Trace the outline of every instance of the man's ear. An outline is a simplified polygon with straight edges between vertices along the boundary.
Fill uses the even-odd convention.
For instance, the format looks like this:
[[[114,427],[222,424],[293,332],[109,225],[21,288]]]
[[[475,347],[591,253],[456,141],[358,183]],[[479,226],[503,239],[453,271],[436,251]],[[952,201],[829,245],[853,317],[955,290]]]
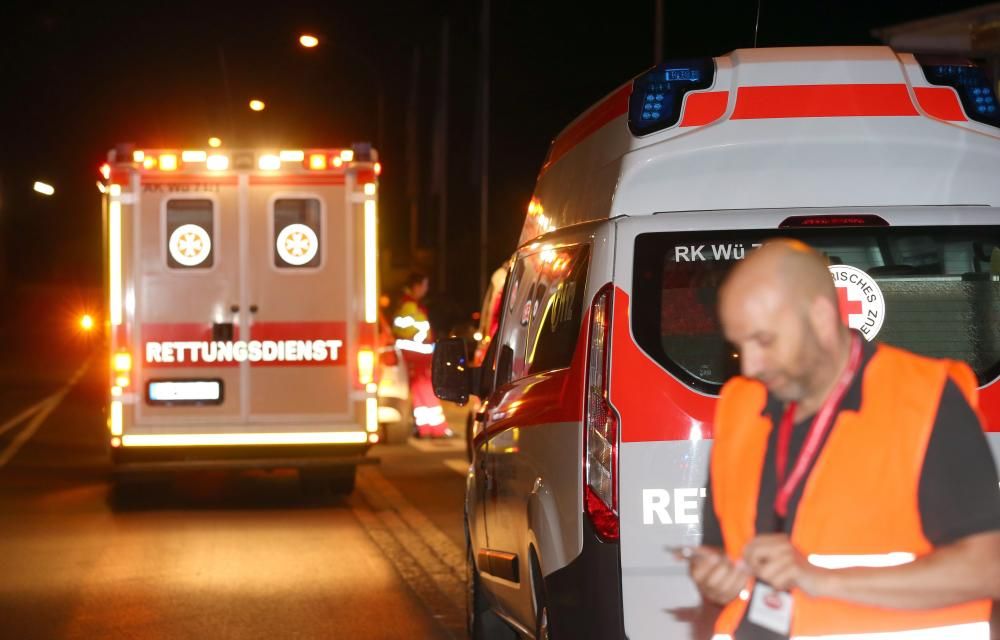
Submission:
[[[812,301],[809,308],[810,321],[815,334],[824,345],[830,345],[835,342],[842,323],[838,306],[835,302],[824,296],[817,296]]]

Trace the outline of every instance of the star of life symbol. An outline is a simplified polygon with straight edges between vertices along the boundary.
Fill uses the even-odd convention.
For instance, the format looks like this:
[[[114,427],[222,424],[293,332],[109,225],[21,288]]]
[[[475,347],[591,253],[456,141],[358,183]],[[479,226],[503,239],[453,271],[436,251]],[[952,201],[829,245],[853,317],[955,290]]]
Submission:
[[[291,224],[282,229],[277,238],[276,245],[279,256],[287,263],[294,266],[301,266],[307,264],[314,259],[318,251],[319,243],[316,233],[309,227],[303,224]]]
[[[205,229],[195,224],[184,224],[174,230],[169,239],[168,245],[171,256],[177,263],[187,267],[194,267],[205,261],[210,254],[212,245],[210,236]]]
[[[877,282],[863,270],[847,265],[833,265],[828,267],[832,275],[838,296],[841,318],[850,328],[859,331],[866,340],[871,341],[880,331],[885,318],[886,307],[885,298]]]

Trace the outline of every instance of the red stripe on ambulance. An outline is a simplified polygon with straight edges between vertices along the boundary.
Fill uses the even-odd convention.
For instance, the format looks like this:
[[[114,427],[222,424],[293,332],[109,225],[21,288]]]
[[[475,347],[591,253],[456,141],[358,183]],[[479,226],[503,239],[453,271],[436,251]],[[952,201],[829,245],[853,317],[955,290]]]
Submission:
[[[820,117],[871,117],[918,116],[905,84],[832,84],[826,85],[751,86],[738,87],[735,110],[731,116],[732,120],[753,119]]]

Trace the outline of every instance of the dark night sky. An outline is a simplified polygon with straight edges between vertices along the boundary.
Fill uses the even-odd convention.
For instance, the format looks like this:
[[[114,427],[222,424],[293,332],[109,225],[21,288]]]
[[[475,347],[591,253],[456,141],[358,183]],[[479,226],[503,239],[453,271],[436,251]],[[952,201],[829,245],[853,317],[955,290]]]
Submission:
[[[450,17],[452,33],[448,190],[451,251],[447,289],[466,307],[476,306],[478,195],[476,108],[479,3],[473,0],[446,2],[409,1],[229,3],[180,0],[172,2],[6,3],[0,11],[3,140],[0,144],[0,222],[5,234],[7,280],[55,281],[84,286],[99,283],[99,206],[95,173],[108,148],[124,140],[147,146],[203,146],[210,135],[220,135],[227,145],[334,146],[375,137],[377,82],[369,68],[374,66],[383,82],[386,104],[382,214],[384,243],[398,252],[406,246],[408,218],[404,142],[411,59],[420,51],[420,137],[425,245],[433,244],[436,200],[430,192],[430,153],[441,20]],[[490,263],[496,265],[512,251],[539,167],[552,137],[584,108],[652,63],[653,0],[599,4],[493,0]],[[762,0],[759,46],[851,44],[873,44],[871,28],[959,10],[981,2],[915,0],[910,2],[799,2]],[[698,3],[665,1],[666,57],[715,55],[752,44],[756,2]],[[323,49],[307,52],[297,47],[295,37],[304,28],[324,36]],[[30,191],[36,178],[54,183],[58,194],[46,200]],[[244,105],[251,96],[263,96],[270,108],[262,114],[250,114]]]

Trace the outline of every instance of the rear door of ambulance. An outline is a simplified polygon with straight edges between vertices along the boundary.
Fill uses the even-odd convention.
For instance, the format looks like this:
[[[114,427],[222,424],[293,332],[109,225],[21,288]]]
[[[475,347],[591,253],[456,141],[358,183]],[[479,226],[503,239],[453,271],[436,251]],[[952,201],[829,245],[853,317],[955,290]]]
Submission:
[[[740,370],[738,355],[722,336],[717,317],[717,289],[730,268],[766,239],[779,235],[802,240],[827,256],[840,299],[842,319],[866,339],[882,341],[933,357],[952,358],[970,363],[980,382],[980,407],[995,460],[1000,460],[1000,240],[995,210],[985,206],[940,206],[837,210],[802,209],[668,213],[619,221],[616,242],[616,305],[612,352],[611,399],[621,418],[619,471],[622,589],[626,635],[633,640],[666,637],[691,640],[711,637],[712,612],[701,603],[684,563],[673,556],[669,548],[700,544],[714,408],[721,385]]]
[[[316,174],[255,170],[203,172],[185,166],[175,172],[146,171],[136,179],[139,196],[135,222],[135,343],[143,345],[136,369],[138,401],[135,406],[135,420],[126,433],[125,444],[154,444],[157,436],[167,434],[213,435],[348,432],[363,444],[364,399],[356,393],[353,356],[359,332],[362,244],[359,225],[361,202],[348,202],[354,183],[353,174],[341,171]],[[203,385],[184,388],[189,382],[218,384],[218,393]]]

